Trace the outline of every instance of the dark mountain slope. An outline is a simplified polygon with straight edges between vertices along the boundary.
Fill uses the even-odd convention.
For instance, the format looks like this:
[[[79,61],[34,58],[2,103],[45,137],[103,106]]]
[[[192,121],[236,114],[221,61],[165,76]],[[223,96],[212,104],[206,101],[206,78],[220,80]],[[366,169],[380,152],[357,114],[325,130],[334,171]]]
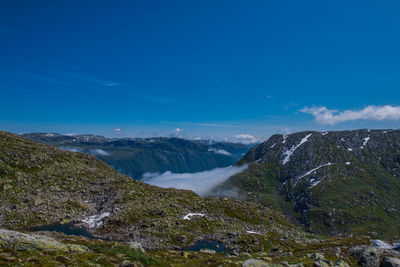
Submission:
[[[65,150],[77,151],[92,154],[98,158],[106,162],[123,174],[139,179],[146,172],[161,172],[169,171],[177,173],[196,172],[207,170],[219,167],[225,167],[236,163],[252,146],[243,144],[223,142],[211,142],[203,140],[196,141],[177,138],[162,138],[130,139],[126,138],[120,139],[113,139],[92,135],[65,136],[65,135],[42,133],[23,134],[23,136],[34,141],[55,146]]]
[[[248,163],[249,167],[246,171],[233,177],[214,191],[223,195],[227,189],[230,194],[233,190],[242,198],[278,208],[306,226],[310,230],[317,233],[340,234],[354,232],[390,238],[400,238],[400,227],[398,223],[400,216],[400,131],[390,130],[357,130],[320,133],[316,132],[302,132],[284,136],[280,135],[274,135],[267,141],[251,149],[238,164]]]

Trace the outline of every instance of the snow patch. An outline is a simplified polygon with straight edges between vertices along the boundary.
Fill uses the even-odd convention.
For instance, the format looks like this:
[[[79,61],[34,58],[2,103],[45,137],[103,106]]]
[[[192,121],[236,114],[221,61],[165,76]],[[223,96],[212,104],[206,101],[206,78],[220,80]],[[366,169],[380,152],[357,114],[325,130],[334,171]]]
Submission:
[[[344,164],[348,165],[351,165],[351,162],[347,162]]]
[[[94,215],[86,218],[82,220],[82,222],[88,224],[89,227],[92,228],[96,228],[102,225],[105,218],[109,216],[111,214],[108,212],[106,212],[98,215]]]
[[[311,186],[308,188],[311,188],[317,185],[322,181],[320,180],[311,179],[310,182],[311,182]]]
[[[285,144],[286,142],[287,136],[289,135],[284,135],[283,138],[282,144]]]
[[[301,176],[296,179],[296,181],[293,186],[294,187],[299,183],[301,179],[311,174],[321,168],[327,166],[333,165],[335,163],[332,163],[328,162],[328,163],[321,165],[307,172]]]
[[[274,144],[270,146],[270,148],[274,148],[276,144],[275,142]]]
[[[200,217],[204,217],[205,215],[206,214],[198,213],[189,213],[182,218],[185,220],[191,220],[193,216],[194,217],[196,216]]]
[[[303,144],[308,141],[308,138],[310,138],[312,134],[309,134],[301,140],[300,143],[295,146],[294,145],[291,149],[284,152],[285,156],[285,157],[282,163],[285,165],[290,159],[291,155],[295,152],[295,150],[301,146]]]
[[[367,145],[369,140],[370,140],[370,137],[363,138],[364,141],[362,147],[361,145],[361,149],[362,149]]]
[[[256,234],[260,235],[260,233],[255,231],[251,231],[249,230],[247,231],[246,232],[246,233],[251,234]]]
[[[324,136],[328,134],[328,132],[325,132],[321,133],[322,136]]]
[[[354,150],[352,148],[348,148],[348,152],[349,150],[350,152]]]

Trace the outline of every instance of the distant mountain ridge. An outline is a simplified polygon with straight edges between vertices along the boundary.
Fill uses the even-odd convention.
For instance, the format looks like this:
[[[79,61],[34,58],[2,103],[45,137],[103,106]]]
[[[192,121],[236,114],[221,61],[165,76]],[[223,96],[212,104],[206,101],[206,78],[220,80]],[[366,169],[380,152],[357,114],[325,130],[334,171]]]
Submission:
[[[224,167],[235,164],[253,145],[247,145],[239,143],[219,142],[208,140],[190,140],[179,138],[156,137],[152,138],[108,138],[96,135],[78,135],[72,136],[53,133],[31,133],[22,135],[22,136],[41,143],[55,146],[64,150],[87,153],[91,154],[106,162],[123,174],[130,176],[135,179],[140,179],[145,172],[157,172],[162,173],[166,171],[176,172],[174,173],[197,172],[207,170],[219,167]]]
[[[256,146],[249,151],[238,164],[249,164],[248,169],[242,173],[232,177],[226,182],[214,190],[215,195],[234,192],[241,198],[277,208],[304,225],[310,230],[317,233],[330,234],[360,233],[393,238],[400,238],[400,227],[398,223],[400,215],[400,130],[364,130],[324,132],[302,132],[286,135],[274,135],[266,141]]]

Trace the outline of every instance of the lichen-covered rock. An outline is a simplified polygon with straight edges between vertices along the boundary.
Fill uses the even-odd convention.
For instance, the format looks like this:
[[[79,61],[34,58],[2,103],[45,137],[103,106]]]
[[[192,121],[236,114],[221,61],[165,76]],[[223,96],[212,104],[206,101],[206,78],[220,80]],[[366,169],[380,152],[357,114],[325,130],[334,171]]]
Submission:
[[[133,241],[131,242],[126,242],[125,244],[129,247],[135,250],[137,250],[143,253],[145,253],[145,251],[141,244],[138,242]]]
[[[378,267],[380,262],[380,253],[378,248],[369,246],[371,247],[369,247],[365,248],[362,252],[360,256],[359,263],[362,267]]]
[[[242,263],[242,267],[268,267],[273,266],[266,262],[261,260],[253,259],[248,259]]]
[[[87,247],[75,244],[71,245],[67,244],[63,244],[51,237],[33,234],[28,234],[10,230],[0,229],[0,248],[8,248],[21,251],[28,250],[35,250],[56,251],[58,250],[66,252],[87,252],[88,248]]]
[[[332,266],[337,267],[350,267],[348,263],[343,260],[340,260],[338,261]]]
[[[384,257],[382,261],[380,266],[383,267],[400,267],[400,260],[399,258],[389,257]]]

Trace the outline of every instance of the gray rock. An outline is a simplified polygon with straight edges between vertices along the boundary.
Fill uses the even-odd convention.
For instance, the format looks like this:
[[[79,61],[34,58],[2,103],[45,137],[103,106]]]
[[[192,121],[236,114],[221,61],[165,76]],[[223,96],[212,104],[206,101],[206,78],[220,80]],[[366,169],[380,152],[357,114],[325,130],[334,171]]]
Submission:
[[[380,254],[379,250],[375,247],[368,247],[362,251],[359,261],[359,265],[363,267],[377,267],[379,266],[380,258]]]
[[[87,247],[79,245],[75,245],[63,244],[54,239],[55,238],[34,234],[28,234],[10,230],[0,229],[0,248],[9,248],[22,251],[29,250],[58,251],[56,250],[67,252],[73,251],[74,252],[86,252],[90,250]]]
[[[132,249],[137,250],[143,253],[145,253],[145,251],[141,244],[135,241],[130,241],[132,242],[126,242],[125,244]]]
[[[322,254],[318,253],[309,253],[311,254],[307,254],[306,256],[317,261],[321,260],[321,261],[325,260],[324,256]]]
[[[385,249],[392,249],[395,248],[391,245],[381,240],[373,240],[373,246]]]
[[[207,249],[201,249],[200,252],[210,254],[214,254],[217,252],[215,250]]]
[[[332,266],[337,267],[350,267],[348,263],[343,260],[340,260],[338,261]]]
[[[383,267],[400,267],[400,259],[392,257],[384,257],[382,261],[380,266]]]
[[[315,262],[314,262],[313,266],[318,267],[328,267],[331,265],[329,265],[325,262],[323,260],[319,260]]]
[[[266,262],[261,260],[253,259],[249,259],[247,260],[242,263],[242,267],[268,267],[272,265],[268,265],[270,264]]]

